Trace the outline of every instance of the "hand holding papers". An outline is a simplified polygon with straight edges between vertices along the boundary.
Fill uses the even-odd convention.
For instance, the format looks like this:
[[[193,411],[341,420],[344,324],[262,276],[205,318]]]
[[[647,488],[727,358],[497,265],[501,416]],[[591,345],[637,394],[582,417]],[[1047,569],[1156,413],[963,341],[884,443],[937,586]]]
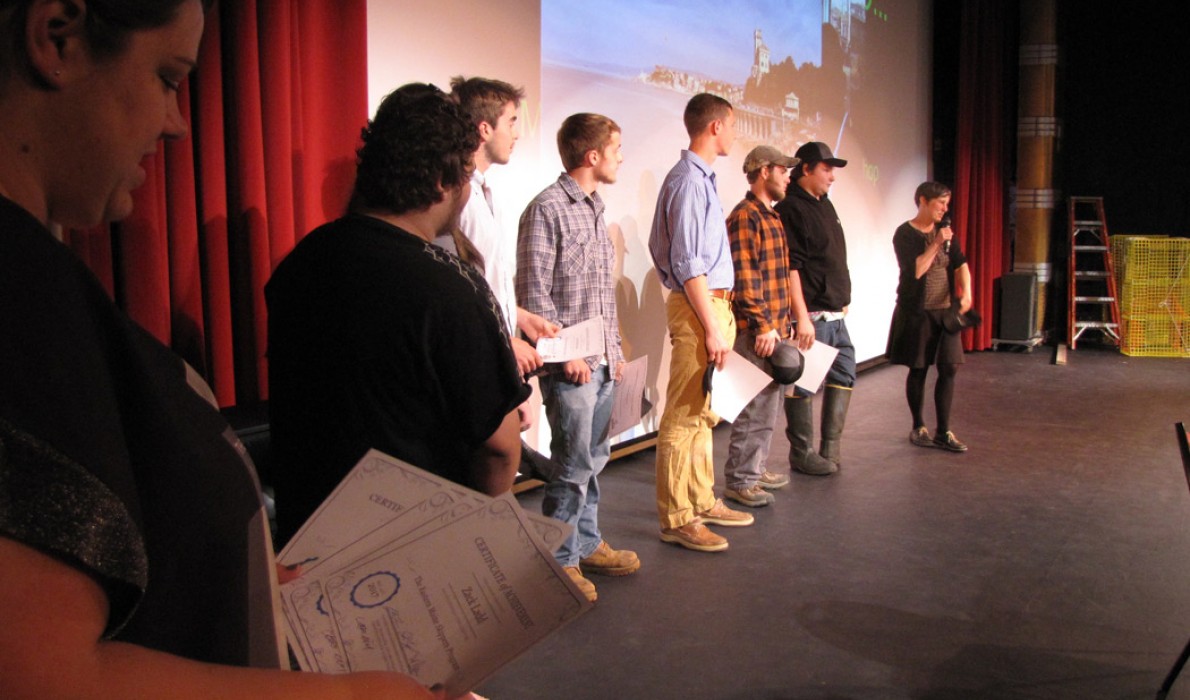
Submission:
[[[732,349],[728,354],[722,370],[717,369],[712,372],[710,409],[727,422],[733,422],[752,399],[774,380],[771,376],[750,362]]]
[[[302,669],[335,673],[364,670],[392,670],[409,674],[426,684],[445,683],[448,697],[464,693],[533,644],[591,606],[557,564],[551,552],[569,532],[565,523],[524,513],[510,494],[495,500],[375,451],[367,454],[278,557],[283,564],[307,560],[302,577],[280,587],[287,634]]]
[[[544,362],[562,362],[597,355],[603,355],[605,351],[602,316],[595,317],[559,331],[556,338],[539,338],[536,349]]]
[[[801,376],[794,384],[795,386],[816,394],[839,351],[835,348],[815,340],[812,346],[807,350],[803,351],[803,371]],[[792,396],[793,387],[789,387],[786,392],[786,396]]]

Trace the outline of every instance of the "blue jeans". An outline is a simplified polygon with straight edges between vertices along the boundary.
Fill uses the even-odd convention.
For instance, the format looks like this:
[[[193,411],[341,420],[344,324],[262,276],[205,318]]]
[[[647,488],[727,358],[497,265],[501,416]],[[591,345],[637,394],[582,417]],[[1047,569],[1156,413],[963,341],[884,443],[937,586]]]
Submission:
[[[554,554],[561,566],[577,566],[580,558],[592,555],[602,539],[598,523],[599,487],[597,477],[608,461],[610,454],[609,424],[612,410],[614,384],[608,366],[599,366],[592,372],[590,381],[581,385],[569,383],[561,374],[542,376],[540,386],[552,434],[551,445],[551,460],[558,465],[558,473],[545,475],[550,478],[544,489],[543,514],[570,524],[576,529]]]
[[[857,375],[855,350],[845,324],[845,318],[834,321],[817,321],[813,322],[816,340],[836,348],[839,352],[826,376],[824,384],[847,388],[854,387]],[[813,395],[799,387],[795,390],[798,396],[807,397]]]
[[[776,417],[782,405],[784,386],[771,381],[740,413],[732,425],[726,463],[724,469],[726,487],[737,491],[754,486],[765,471]],[[755,355],[755,335],[749,332],[742,331],[737,334],[733,349],[754,365],[767,372],[769,368],[766,360]]]

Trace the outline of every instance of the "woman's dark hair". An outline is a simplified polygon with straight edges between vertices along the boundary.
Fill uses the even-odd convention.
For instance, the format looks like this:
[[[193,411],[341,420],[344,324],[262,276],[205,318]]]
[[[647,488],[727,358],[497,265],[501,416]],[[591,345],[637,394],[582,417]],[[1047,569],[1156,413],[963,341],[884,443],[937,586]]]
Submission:
[[[169,24],[176,16],[180,6],[190,0],[86,0],[85,28],[88,45],[93,57],[100,60],[119,55],[127,46],[130,35],[136,31],[149,30]],[[9,75],[14,61],[23,66],[25,59],[23,51],[16,51],[16,55],[5,55],[15,47],[23,46],[25,41],[25,28],[28,10],[32,0],[0,0],[0,26],[0,33],[9,49],[0,54],[0,78]],[[214,0],[200,0],[204,11],[209,9]]]
[[[94,56],[100,59],[117,55],[123,51],[131,34],[139,30],[153,29],[170,23],[177,16],[178,8],[189,0],[87,0],[86,30],[88,41]],[[204,12],[209,8],[214,0],[201,0]]]
[[[397,214],[424,209],[442,199],[438,186],[447,189],[459,187],[469,180],[473,167],[473,155],[479,145],[479,135],[458,104],[438,88],[428,84],[412,83],[400,87],[384,98],[371,121],[361,132],[363,146],[358,150],[357,174],[350,207],[352,211],[375,209]]]
[[[950,188],[941,183],[933,181],[927,181],[920,184],[916,190],[914,197],[915,205],[920,205],[923,196],[927,202],[951,194]]]

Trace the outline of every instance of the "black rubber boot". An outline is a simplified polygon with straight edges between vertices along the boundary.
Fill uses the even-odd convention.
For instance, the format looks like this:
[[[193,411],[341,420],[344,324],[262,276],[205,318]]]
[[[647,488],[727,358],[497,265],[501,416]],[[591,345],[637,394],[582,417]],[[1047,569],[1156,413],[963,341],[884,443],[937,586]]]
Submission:
[[[790,443],[790,464],[792,469],[809,475],[828,475],[837,471],[836,465],[817,454],[813,448],[813,406],[811,398],[787,397],[784,401],[784,408],[787,420],[786,433]]]
[[[823,413],[821,427],[821,436],[820,455],[831,462],[837,467],[841,465],[840,440],[844,427],[852,393],[852,388],[826,385],[823,400]]]

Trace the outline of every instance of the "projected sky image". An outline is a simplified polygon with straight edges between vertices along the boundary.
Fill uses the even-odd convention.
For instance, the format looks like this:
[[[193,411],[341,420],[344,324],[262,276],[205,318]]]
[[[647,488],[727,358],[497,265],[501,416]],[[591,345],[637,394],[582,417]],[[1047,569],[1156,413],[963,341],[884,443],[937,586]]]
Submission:
[[[876,55],[868,46],[887,32],[888,15],[871,0],[800,0],[790,1],[760,0],[733,3],[701,0],[684,4],[624,2],[597,5],[576,2],[542,3],[542,58],[545,87],[550,90],[551,78],[571,81],[576,75],[565,70],[644,83],[689,95],[704,91],[722,95],[736,106],[740,134],[747,142],[763,142],[792,150],[808,140],[823,140],[836,149],[844,148],[855,109],[864,92],[865,75],[879,64],[864,57]],[[874,181],[879,175],[879,162],[865,165],[866,175]]]
[[[742,83],[749,75],[754,29],[763,28],[772,54],[779,61],[790,55],[796,64],[821,61],[822,0],[762,1],[735,8],[719,0],[694,0],[684,3],[635,2],[620,0],[604,3],[566,1],[542,3],[542,61],[548,63],[600,70],[625,77],[652,70],[656,64],[685,69],[720,81]]]
[[[919,3],[908,0],[715,0],[695,0],[681,3],[620,0],[596,4],[564,0],[541,4],[541,152],[552,152],[552,126],[578,111],[600,112],[614,118],[623,129],[624,161],[618,182],[603,193],[629,247],[623,273],[634,281],[648,276],[652,260],[632,242],[647,239],[657,186],[689,141],[680,119],[687,100],[701,91],[725,97],[735,109],[737,139],[728,156],[714,163],[725,211],[741,199],[747,185],[740,171],[745,153],[758,144],[769,144],[790,154],[807,141],[825,141],[847,163],[830,194],[846,229],[853,282],[853,337],[863,358],[882,353],[892,304],[896,268],[890,241],[893,230],[911,213],[912,191],[925,177],[929,121],[924,108],[928,67],[921,51],[924,22]]]

